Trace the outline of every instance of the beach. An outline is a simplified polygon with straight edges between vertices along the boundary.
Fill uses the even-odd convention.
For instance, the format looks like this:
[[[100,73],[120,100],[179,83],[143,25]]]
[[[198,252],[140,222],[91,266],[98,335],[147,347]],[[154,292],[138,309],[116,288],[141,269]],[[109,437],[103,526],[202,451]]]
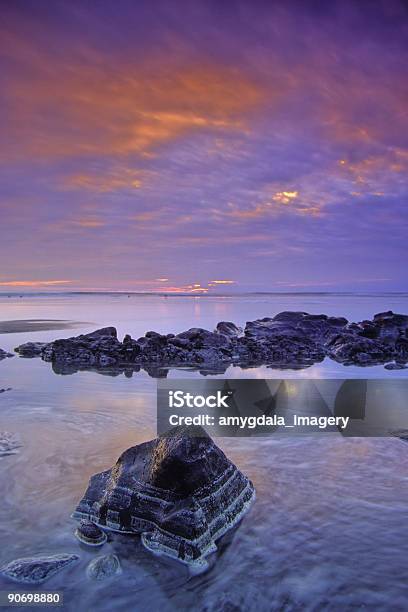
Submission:
[[[17,454],[0,458],[0,484],[4,500],[0,508],[1,563],[29,554],[61,552],[80,553],[82,560],[48,582],[50,588],[64,591],[66,609],[111,610],[129,610],[137,597],[142,608],[215,610],[224,609],[323,609],[329,598],[333,609],[363,606],[379,609],[392,600],[394,609],[403,609],[407,594],[406,565],[400,562],[408,554],[408,529],[405,516],[408,497],[404,481],[408,461],[407,444],[398,438],[344,439],[316,435],[302,438],[217,438],[217,444],[253,482],[258,497],[239,527],[220,541],[218,552],[210,556],[210,570],[193,579],[183,565],[149,555],[136,538],[119,536],[104,546],[119,556],[124,572],[113,581],[95,583],[86,578],[84,568],[96,553],[80,547],[74,536],[75,522],[69,517],[83,494],[90,476],[111,467],[126,448],[156,437],[156,380],[144,371],[115,376],[89,371],[57,376],[47,362],[13,357],[0,362],[0,386],[12,389],[0,395],[1,429],[18,435],[22,444]],[[281,295],[184,297],[125,295],[48,295],[0,298],[1,321],[23,321],[21,331],[0,334],[0,347],[8,351],[28,340],[44,342],[94,330],[103,326],[116,325],[120,334],[142,335],[149,329],[177,332],[196,325],[212,330],[219,320],[230,320],[240,325],[257,317],[272,316],[283,310],[302,310],[361,320],[381,311],[408,312],[407,295]],[[220,378],[373,378],[406,379],[406,371],[386,371],[382,365],[362,369],[325,360],[306,369],[281,371],[266,367],[242,369],[231,365]],[[24,320],[71,321],[75,328],[27,330]],[[168,378],[200,378],[198,371],[170,369]],[[83,327],[75,325],[80,321],[90,321]],[[1,589],[9,584],[0,580]]]

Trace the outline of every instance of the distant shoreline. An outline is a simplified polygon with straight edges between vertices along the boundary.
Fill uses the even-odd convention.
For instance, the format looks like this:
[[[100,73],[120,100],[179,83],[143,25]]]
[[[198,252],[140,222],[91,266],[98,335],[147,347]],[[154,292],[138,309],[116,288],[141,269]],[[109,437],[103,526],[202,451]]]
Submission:
[[[265,291],[243,292],[195,294],[196,293],[152,292],[124,291],[79,291],[39,292],[3,292],[0,292],[0,298],[49,297],[90,296],[111,296],[164,297],[168,298],[172,297],[207,298],[226,298],[268,296],[341,296],[366,297],[393,296],[402,296],[408,297],[408,292],[400,291],[375,291],[371,292],[367,291]]]

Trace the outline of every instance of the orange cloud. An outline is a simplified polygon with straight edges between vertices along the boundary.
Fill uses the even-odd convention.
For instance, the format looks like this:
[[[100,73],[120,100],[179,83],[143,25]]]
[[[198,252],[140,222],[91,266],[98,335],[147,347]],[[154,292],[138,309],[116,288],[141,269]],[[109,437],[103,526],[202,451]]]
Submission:
[[[142,185],[142,178],[140,173],[127,168],[119,168],[114,170],[91,174],[82,173],[71,176],[64,181],[63,186],[72,189],[85,189],[93,192],[106,193],[125,188],[130,189],[139,189]]]
[[[298,191],[281,191],[283,192],[278,192],[272,196],[272,200],[285,204],[289,204],[290,202],[298,197]]]
[[[392,194],[397,192],[405,182],[405,176],[408,171],[408,151],[395,147],[391,148],[389,147],[381,152],[355,160],[343,159],[339,160],[337,166],[337,172],[340,177],[347,179],[350,183],[350,195],[356,197],[369,195],[379,197]]]
[[[128,218],[129,221],[134,221],[138,223],[147,223],[161,216],[163,210],[159,209],[158,210],[150,211],[145,211],[131,215]]]
[[[72,225],[76,225],[80,227],[87,228],[98,228],[103,226],[106,225],[105,221],[99,218],[94,217],[91,217],[87,218],[81,218],[74,220],[70,222]]]
[[[268,216],[281,214],[283,212],[288,212],[305,216],[319,217],[323,215],[322,209],[326,202],[322,200],[319,204],[316,197],[305,196],[301,198],[299,192],[295,191],[280,191],[276,192],[265,201],[244,208],[240,208],[230,202],[226,211],[215,211],[216,215],[226,216],[235,221],[244,221],[262,218]],[[256,197],[268,197],[267,192],[270,191],[270,186],[265,186]],[[320,195],[320,200],[322,195],[317,193],[316,196]],[[285,205],[284,207],[279,205]]]
[[[99,53],[83,49],[69,58],[49,53],[29,38],[0,31],[4,35],[0,50],[17,65],[8,79],[8,86],[5,91],[9,112],[5,136],[8,142],[7,159],[34,156],[39,158],[136,153],[149,156],[155,148],[186,134],[206,130],[221,132],[228,130],[245,130],[246,114],[256,108],[263,96],[260,88],[241,72],[205,60],[190,62],[184,57],[169,59],[163,57],[136,59],[105,57]],[[131,175],[123,177],[109,177],[102,181],[86,175],[73,176],[69,183],[71,187],[97,188],[103,191],[122,186],[123,182],[137,188],[140,177]]]
[[[363,183],[370,179],[378,177],[385,172],[402,173],[406,173],[408,169],[408,151],[400,148],[392,148],[383,153],[374,155],[355,161],[350,161],[346,159],[339,160],[339,165],[343,171],[351,175],[353,180],[359,183]]]
[[[63,218],[58,221],[48,224],[47,228],[54,232],[75,232],[79,230],[77,228],[87,230],[97,229],[107,225],[107,220],[106,220],[98,215],[91,214],[87,214],[87,209],[91,209],[93,207],[83,207],[83,211],[79,211],[78,216],[74,216],[66,218]]]

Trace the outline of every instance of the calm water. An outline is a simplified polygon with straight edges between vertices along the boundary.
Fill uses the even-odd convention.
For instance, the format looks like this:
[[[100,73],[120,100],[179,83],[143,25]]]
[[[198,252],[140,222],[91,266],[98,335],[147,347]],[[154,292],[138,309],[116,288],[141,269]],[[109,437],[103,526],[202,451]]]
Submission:
[[[63,589],[67,611],[132,610],[237,610],[406,610],[408,606],[408,470],[408,445],[397,439],[341,439],[321,436],[291,439],[216,439],[225,452],[253,481],[258,492],[255,504],[238,529],[220,542],[219,551],[211,558],[212,568],[205,574],[192,578],[182,565],[148,555],[136,538],[116,537],[98,551],[82,549],[73,535],[74,522],[69,517],[93,473],[109,468],[124,449],[155,436],[155,401],[156,381],[142,371],[131,378],[105,376],[87,371],[68,376],[55,375],[48,363],[15,357],[0,363],[0,387],[13,387],[0,395],[0,430],[18,433],[23,443],[18,455],[0,458],[0,563],[41,552],[75,552],[81,555],[80,562],[45,583],[47,589]],[[28,340],[50,340],[113,324],[121,335],[128,332],[137,337],[149,329],[165,332],[177,332],[195,325],[212,329],[219,320],[231,320],[237,323],[291,309],[345,316],[358,321],[386,309],[408,313],[408,296],[365,296],[307,295],[183,298],[150,296],[90,296],[0,297],[0,319],[66,319],[86,322],[80,329],[0,335],[0,348],[9,349]],[[381,367],[358,369],[326,361],[303,371],[285,371],[284,377],[407,377],[407,371],[388,372]],[[120,556],[123,575],[101,583],[90,582],[84,571],[91,557],[112,551]],[[282,372],[268,368],[243,369],[230,367],[225,377],[282,377]],[[200,376],[195,372],[171,371],[169,376]],[[0,579],[0,591],[13,586]]]

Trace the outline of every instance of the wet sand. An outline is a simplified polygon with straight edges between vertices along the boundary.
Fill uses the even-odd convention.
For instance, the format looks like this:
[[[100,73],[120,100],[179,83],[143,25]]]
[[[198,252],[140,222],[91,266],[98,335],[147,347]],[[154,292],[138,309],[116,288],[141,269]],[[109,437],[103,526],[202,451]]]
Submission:
[[[20,320],[12,320],[0,321],[0,334],[17,333],[40,331],[68,329],[73,329],[91,324],[88,322],[83,322],[67,320],[53,319],[22,319]]]

